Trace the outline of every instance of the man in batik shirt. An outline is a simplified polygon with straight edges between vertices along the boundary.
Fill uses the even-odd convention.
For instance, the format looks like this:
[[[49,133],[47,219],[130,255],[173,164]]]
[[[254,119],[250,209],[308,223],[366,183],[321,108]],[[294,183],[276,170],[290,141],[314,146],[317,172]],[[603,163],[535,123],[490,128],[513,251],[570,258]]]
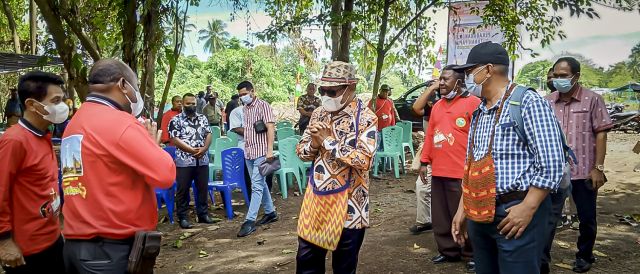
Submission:
[[[356,98],[355,93],[357,80],[354,67],[350,64],[338,61],[334,61],[326,66],[319,84],[322,106],[313,112],[309,125],[297,147],[297,153],[303,161],[314,161],[312,175],[304,197],[298,224],[299,246],[297,256],[297,273],[325,273],[325,257],[328,250],[333,251],[333,273],[355,273],[358,261],[358,254],[364,238],[365,230],[369,225],[369,173],[376,147],[376,137],[377,117],[362,101]]]
[[[315,94],[317,88],[315,84],[309,83],[306,90],[307,94],[303,95],[298,99],[297,108],[300,114],[300,117],[298,122],[300,134],[303,134],[309,124],[310,119],[313,112],[316,108],[320,107],[321,101]]]

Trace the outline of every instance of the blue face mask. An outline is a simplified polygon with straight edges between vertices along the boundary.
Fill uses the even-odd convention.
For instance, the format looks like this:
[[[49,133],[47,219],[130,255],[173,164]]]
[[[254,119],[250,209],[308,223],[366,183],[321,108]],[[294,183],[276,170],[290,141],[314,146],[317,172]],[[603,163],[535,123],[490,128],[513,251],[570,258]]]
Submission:
[[[467,91],[471,94],[478,97],[481,97],[482,91],[482,86],[484,83],[488,78],[486,78],[479,84],[475,83],[474,79],[476,74],[483,70],[483,69],[486,65],[481,67],[481,69],[476,72],[472,74],[469,74],[465,76],[465,83]]]
[[[552,80],[553,82],[553,86],[561,93],[566,93],[570,91],[576,83],[571,84],[572,80],[575,76],[567,79],[563,78],[556,78]]]

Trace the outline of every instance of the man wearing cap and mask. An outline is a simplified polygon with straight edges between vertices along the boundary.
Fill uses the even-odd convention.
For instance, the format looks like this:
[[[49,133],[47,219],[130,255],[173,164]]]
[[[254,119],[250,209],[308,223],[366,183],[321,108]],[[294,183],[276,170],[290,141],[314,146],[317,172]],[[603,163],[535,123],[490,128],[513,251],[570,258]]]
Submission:
[[[604,163],[606,152],[607,133],[613,127],[613,123],[608,113],[602,96],[584,87],[579,83],[580,77],[580,64],[574,57],[562,57],[555,62],[553,69],[553,86],[558,90],[545,97],[552,106],[565,134],[569,146],[574,150],[577,157],[580,161],[571,168],[571,193],[577,209],[580,233],[577,243],[578,250],[573,268],[574,272],[581,273],[589,271],[595,260],[593,249],[597,235],[596,206],[597,191],[606,181],[604,174]]]
[[[134,72],[123,62],[115,59],[102,59],[95,63],[89,73],[89,95],[67,126],[61,145],[61,160],[63,179],[64,201],[63,214],[65,218],[63,233],[65,237],[64,257],[67,273],[126,273],[128,260],[136,231],[155,231],[158,219],[154,188],[167,188],[172,186],[176,176],[176,169],[172,157],[159,147],[160,138],[156,124],[148,120],[141,124],[136,118],[143,111],[143,100],[138,88],[138,80]]]
[[[551,204],[548,194],[559,187],[566,161],[561,130],[549,104],[544,98],[532,90],[524,91],[521,102],[510,102],[510,96],[517,86],[508,79],[509,63],[508,53],[500,44],[485,42],[472,47],[466,64],[455,68],[465,72],[465,86],[470,93],[481,98],[482,102],[472,116],[469,138],[467,158],[463,178],[463,196],[452,224],[452,234],[458,244],[463,244],[467,234],[475,250],[476,273],[539,273],[541,256],[543,250],[545,235]],[[516,124],[510,115],[510,107],[520,106],[526,142],[516,133]]]
[[[462,182],[471,116],[479,104],[481,100],[464,92],[464,73],[453,71],[454,65],[449,65],[443,69],[438,82],[440,95],[443,99],[434,104],[422,151],[420,174],[423,182],[427,182],[428,165],[432,167],[431,187],[432,205],[431,211],[432,215],[434,236],[437,244],[439,255],[432,258],[432,262],[436,264],[459,261],[463,258],[467,260],[467,271],[474,272],[473,254],[470,243],[466,243],[463,249],[456,244],[451,234],[451,226],[452,220],[457,211],[462,192]]]
[[[60,76],[46,72],[32,71],[20,77],[18,87],[19,98],[25,110],[17,125],[8,129],[0,138],[0,177],[0,260],[5,273],[65,273],[62,255],[63,245],[59,222],[60,204],[57,160],[51,142],[51,133],[47,132],[49,125],[65,122],[70,110],[63,101],[64,95],[61,87],[64,82]]]
[[[378,96],[375,101],[375,108],[374,112],[378,118],[378,131],[380,132],[386,127],[390,126],[394,126],[400,119],[395,108],[393,101],[389,97],[392,88],[388,84],[383,84],[380,89]],[[368,107],[372,109],[374,100],[372,99],[369,103]]]
[[[322,107],[316,109],[311,116],[310,124],[296,148],[298,156],[304,161],[313,161],[314,164],[299,216],[298,229],[297,273],[325,273],[325,257],[328,250],[332,251],[333,273],[355,273],[358,262],[358,254],[364,238],[365,228],[369,227],[369,173],[376,148],[376,128],[378,120],[375,114],[355,96],[357,80],[354,66],[345,62],[335,61],[326,65],[322,78],[317,82],[322,100]]]

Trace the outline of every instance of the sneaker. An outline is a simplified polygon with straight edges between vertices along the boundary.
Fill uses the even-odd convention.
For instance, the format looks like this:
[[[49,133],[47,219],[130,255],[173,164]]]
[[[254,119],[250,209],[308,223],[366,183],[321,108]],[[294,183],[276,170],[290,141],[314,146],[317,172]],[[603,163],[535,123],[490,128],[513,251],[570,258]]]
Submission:
[[[417,223],[415,224],[409,228],[409,230],[412,234],[417,235],[423,232],[428,231],[432,229],[432,225],[431,223],[421,224]]]
[[[245,237],[251,234],[256,231],[255,222],[253,221],[245,221],[242,225],[240,230],[237,235],[237,237]]]
[[[261,220],[256,223],[256,226],[260,226],[264,225],[278,221],[278,217],[276,212],[275,211],[269,214],[265,214],[261,219]]]

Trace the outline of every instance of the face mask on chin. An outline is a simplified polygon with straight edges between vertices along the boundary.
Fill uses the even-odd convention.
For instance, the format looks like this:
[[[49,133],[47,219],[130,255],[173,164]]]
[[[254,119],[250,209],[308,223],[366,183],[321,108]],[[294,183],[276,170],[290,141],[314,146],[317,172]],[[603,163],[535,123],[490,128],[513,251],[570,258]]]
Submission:
[[[457,86],[459,80],[456,80],[456,82],[452,90],[447,94],[443,96],[442,97],[446,99],[450,100],[454,99],[457,94],[456,90]]]

